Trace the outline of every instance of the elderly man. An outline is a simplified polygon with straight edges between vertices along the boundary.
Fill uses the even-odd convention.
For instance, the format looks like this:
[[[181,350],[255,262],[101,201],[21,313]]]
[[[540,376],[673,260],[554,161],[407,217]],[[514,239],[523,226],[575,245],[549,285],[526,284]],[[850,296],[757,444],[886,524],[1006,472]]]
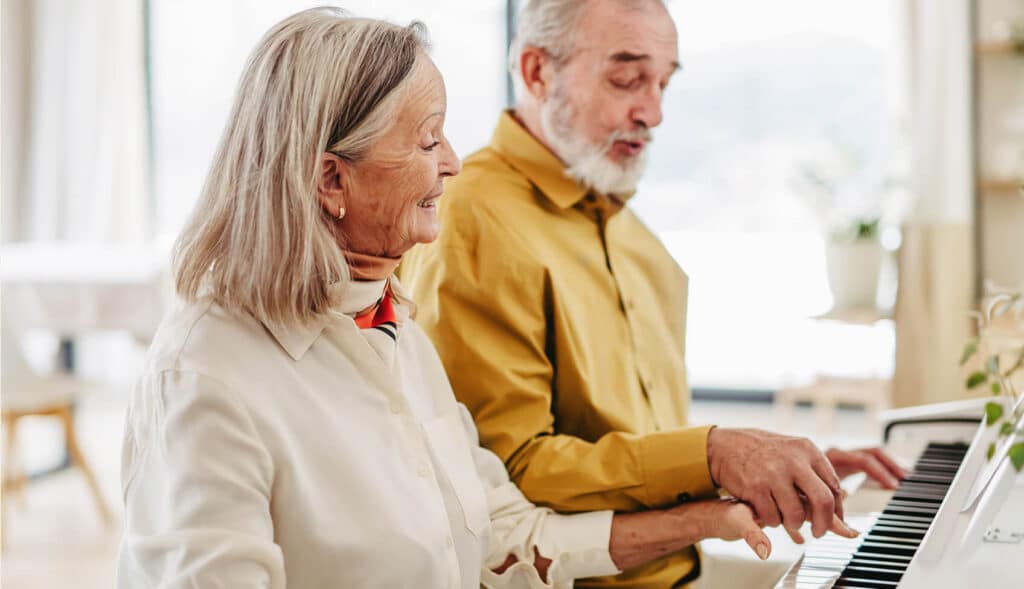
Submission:
[[[474,414],[483,444],[499,455],[524,493],[534,502],[567,512],[604,509],[639,511],[712,495],[720,487],[751,505],[764,525],[784,524],[792,534],[808,519],[816,537],[826,533],[834,514],[841,516],[839,477],[863,469],[891,488],[903,472],[878,450],[822,453],[807,440],[759,431],[687,425],[688,388],[684,363],[687,278],[656,238],[626,206],[642,173],[652,129],[660,123],[663,91],[678,67],[676,26],[660,0],[544,0],[530,2],[523,10],[509,60],[518,93],[515,110],[502,114],[490,145],[465,160],[462,175],[449,180],[441,205],[442,229],[438,241],[408,255],[401,273],[419,305],[419,320],[439,350],[456,393]],[[614,577],[578,582],[579,587],[679,587],[695,579],[700,570],[697,550],[690,548]]]

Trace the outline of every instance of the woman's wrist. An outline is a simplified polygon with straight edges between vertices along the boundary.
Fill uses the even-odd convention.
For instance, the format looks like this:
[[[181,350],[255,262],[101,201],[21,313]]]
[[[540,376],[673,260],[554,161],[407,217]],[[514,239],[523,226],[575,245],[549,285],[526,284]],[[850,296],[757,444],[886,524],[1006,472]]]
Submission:
[[[706,500],[681,504],[668,510],[670,516],[680,530],[685,530],[685,535],[695,543],[715,536],[714,531],[713,503],[718,500]]]
[[[692,545],[705,538],[711,526],[711,522],[699,507],[700,503],[678,505],[669,509],[627,514],[616,514],[613,519],[609,546],[609,550],[612,560],[619,569],[623,570],[644,564]]]

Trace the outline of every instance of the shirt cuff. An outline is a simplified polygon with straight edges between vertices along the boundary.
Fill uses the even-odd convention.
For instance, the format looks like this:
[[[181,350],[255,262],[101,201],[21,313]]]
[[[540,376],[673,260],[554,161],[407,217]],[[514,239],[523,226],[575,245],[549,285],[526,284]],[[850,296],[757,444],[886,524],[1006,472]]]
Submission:
[[[537,548],[541,556],[553,559],[547,576],[557,586],[573,579],[617,574],[621,572],[612,561],[609,548],[613,511],[598,511],[571,515],[549,514],[545,522],[545,534]]]
[[[714,426],[704,426],[656,432],[644,436],[641,448],[641,457],[647,491],[647,505],[651,508],[661,508],[692,499],[714,496],[716,492],[707,461],[707,440],[709,432]]]

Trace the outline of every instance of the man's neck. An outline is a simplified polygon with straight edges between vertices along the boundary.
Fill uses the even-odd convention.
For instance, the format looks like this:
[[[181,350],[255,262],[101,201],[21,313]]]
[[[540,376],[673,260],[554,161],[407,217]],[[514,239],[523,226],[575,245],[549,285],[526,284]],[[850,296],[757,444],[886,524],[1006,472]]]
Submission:
[[[558,153],[548,140],[543,131],[543,127],[541,124],[540,109],[538,104],[518,104],[511,112],[514,119],[528,132],[537,140],[564,163],[564,160]]]

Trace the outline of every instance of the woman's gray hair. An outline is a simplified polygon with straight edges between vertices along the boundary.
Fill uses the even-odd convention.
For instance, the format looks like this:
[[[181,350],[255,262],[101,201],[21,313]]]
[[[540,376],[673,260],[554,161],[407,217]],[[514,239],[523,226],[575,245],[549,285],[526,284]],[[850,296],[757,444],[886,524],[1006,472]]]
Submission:
[[[249,313],[265,323],[280,324],[308,321],[330,310],[332,284],[349,280],[348,265],[340,248],[333,218],[320,206],[317,189],[321,156],[328,151],[349,162],[359,162],[395,119],[413,70],[425,59],[426,31],[420,22],[403,27],[379,20],[351,17],[339,9],[319,8],[300,12],[278,23],[263,37],[250,56],[241,77],[233,107],[194,212],[174,247],[175,290],[188,302],[208,295],[228,310]]]

